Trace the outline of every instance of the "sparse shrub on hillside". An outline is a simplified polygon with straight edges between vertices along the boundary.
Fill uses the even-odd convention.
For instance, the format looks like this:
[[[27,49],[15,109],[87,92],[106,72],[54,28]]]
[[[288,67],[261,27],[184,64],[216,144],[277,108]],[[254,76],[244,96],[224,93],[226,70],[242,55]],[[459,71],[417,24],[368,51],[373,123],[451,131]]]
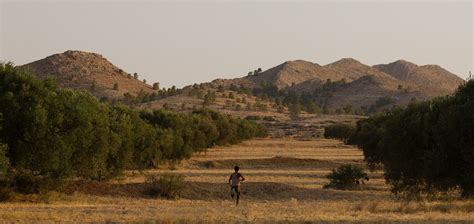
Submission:
[[[258,120],[262,120],[262,117],[261,117],[257,115],[249,115],[244,118],[247,120],[254,120],[254,121]]]
[[[333,138],[338,139],[345,142],[346,141],[347,141],[355,129],[354,125],[349,124],[345,124],[339,123],[340,124],[335,124],[327,126],[324,129],[324,137],[327,138]]]
[[[219,85],[218,88],[217,92],[223,93],[225,89],[223,85]]]
[[[300,105],[300,109],[312,114],[317,114],[321,113],[328,114],[332,113],[343,114],[355,114],[359,115],[366,114],[371,114],[382,111],[386,109],[389,109],[396,104],[397,100],[389,96],[381,97],[370,107],[364,109],[356,107],[353,105],[344,105],[343,107],[331,109],[334,105],[332,102],[334,99],[334,94],[341,89],[345,88],[348,84],[347,80],[343,79],[335,81],[327,79],[325,83],[311,91],[296,91],[291,88],[288,90],[280,90],[276,85],[269,82],[261,81],[259,86],[251,90],[250,92],[253,96],[272,101],[274,100],[277,106],[282,105],[290,109],[295,105]],[[294,86],[295,82],[290,85]],[[292,116],[296,118],[298,116]]]
[[[374,113],[378,111],[383,108],[387,108],[388,106],[393,105],[396,103],[395,99],[389,96],[384,96],[386,97],[380,97],[374,104],[369,107],[368,112],[369,113]]]
[[[230,100],[226,100],[225,103],[224,108],[223,106],[224,109],[232,107],[232,101]]]
[[[260,111],[266,111],[268,110],[268,106],[267,105],[262,103],[260,99],[257,98],[255,105],[255,108]]]
[[[254,71],[249,71],[247,75],[250,76],[256,75],[255,76],[261,73],[262,71],[262,69],[261,68],[257,68],[259,69],[255,69]]]
[[[159,82],[155,82],[154,84],[153,82],[153,90],[159,90],[160,88],[159,84],[160,86]]]
[[[242,107],[240,104],[236,104],[235,106],[235,110],[238,111],[239,111],[243,108]]]
[[[93,80],[91,85],[91,89],[93,92],[96,88],[96,80]]]
[[[252,111],[253,107],[252,109],[252,104],[251,103],[247,103],[246,106],[246,110],[251,111]]]
[[[280,113],[284,113],[285,111],[285,107],[281,105],[280,104],[277,108],[277,112]]]
[[[231,84],[229,89],[232,91],[238,91],[239,90],[237,86],[236,85],[232,83],[233,84]]]
[[[300,112],[301,114],[301,105],[299,103],[295,103],[295,104],[290,105],[288,109],[289,110],[289,114],[291,119],[298,119],[299,117]]]
[[[320,114],[321,112],[321,108],[320,108],[313,102],[309,102],[306,106],[305,111],[306,109],[306,112],[313,114]]]
[[[169,199],[174,199],[179,198],[186,185],[185,179],[183,175],[168,173],[166,173],[160,176],[156,175],[150,175],[146,177],[146,184],[147,186],[146,193],[151,196],[156,197],[161,197]]]
[[[343,109],[344,113],[347,114],[352,114],[354,113],[354,109],[352,105],[349,104],[343,107]]]
[[[276,119],[274,117],[270,116],[264,116],[262,119],[262,120],[267,121],[276,121]]]
[[[405,195],[414,198],[439,192],[448,192],[453,189],[460,189],[463,197],[474,197],[474,137],[472,129],[474,125],[474,81],[469,81],[461,86],[453,96],[441,97],[430,101],[410,104],[406,109],[395,109],[382,114],[358,121],[356,130],[349,140],[349,143],[354,144],[363,150],[366,161],[370,164],[383,164],[386,181],[391,185],[392,192],[399,195]]]
[[[368,175],[360,168],[355,166],[349,165],[343,165],[335,169],[333,169],[331,173],[326,176],[330,181],[330,182],[322,187],[327,188],[331,188],[345,190],[353,189],[357,188],[360,184],[364,184],[364,182],[369,180]]]
[[[211,105],[211,104],[216,102],[216,95],[214,91],[208,90],[207,94],[204,96],[204,100],[203,104],[204,106],[208,106]]]
[[[138,79],[139,77],[137,73],[134,73],[133,75],[134,79]]]
[[[118,83],[114,83],[113,86],[113,90],[118,90],[119,86],[118,87]]]

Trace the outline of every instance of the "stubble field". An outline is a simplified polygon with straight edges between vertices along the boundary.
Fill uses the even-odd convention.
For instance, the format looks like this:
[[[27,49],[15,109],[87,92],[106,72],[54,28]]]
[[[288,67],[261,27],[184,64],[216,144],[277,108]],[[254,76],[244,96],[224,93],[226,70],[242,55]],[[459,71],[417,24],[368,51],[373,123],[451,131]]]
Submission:
[[[342,164],[351,164],[364,167],[362,152],[351,146],[343,145],[340,141],[323,139],[308,141],[298,141],[290,139],[258,139],[244,142],[236,146],[212,148],[206,153],[197,155],[177,166],[175,170],[160,169],[141,174],[137,172],[127,172],[123,179],[106,182],[79,182],[66,187],[64,193],[50,193],[46,196],[29,196],[14,202],[0,204],[0,222],[49,222],[54,221],[77,222],[139,222],[162,223],[227,223],[256,222],[270,223],[357,222],[366,223],[370,222],[381,223],[389,222],[438,223],[454,222],[459,223],[474,223],[474,200],[450,199],[420,202],[406,202],[393,197],[384,181],[382,171],[369,173],[370,180],[358,190],[347,191],[323,189],[323,185],[328,182],[325,177],[331,170]],[[178,173],[185,176],[187,185],[180,199],[170,200],[152,198],[143,193],[145,189],[144,179],[146,174],[160,174],[167,172]],[[240,165],[242,173],[247,180],[242,186],[243,195],[239,206],[235,206],[230,197],[230,191],[227,181],[234,164]]]

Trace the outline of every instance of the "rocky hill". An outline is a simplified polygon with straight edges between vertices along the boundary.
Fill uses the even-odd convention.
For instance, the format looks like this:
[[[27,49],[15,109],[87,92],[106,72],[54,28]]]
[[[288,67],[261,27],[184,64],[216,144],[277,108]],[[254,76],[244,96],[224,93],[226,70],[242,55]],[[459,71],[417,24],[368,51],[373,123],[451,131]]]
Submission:
[[[48,76],[53,76],[57,81],[59,87],[65,88],[84,89],[89,91],[96,96],[100,98],[104,97],[111,98],[119,98],[123,97],[125,93],[136,95],[141,91],[150,94],[154,92],[151,86],[139,80],[135,79],[133,75],[126,72],[116,67],[105,58],[98,54],[71,50],[59,54],[55,54],[40,60],[20,66],[29,69],[42,79]]]
[[[451,94],[456,87],[464,81],[457,76],[437,65],[429,65],[419,66],[410,62],[402,60],[399,60],[392,63],[386,64],[382,64],[373,66],[373,67],[390,75],[399,80],[409,83],[415,84],[420,87],[423,93],[430,96],[444,95]]]
[[[370,66],[351,58],[345,58],[324,66],[302,60],[288,61],[282,64],[257,74],[252,74],[242,78],[223,80],[215,80],[211,83],[218,85],[222,85],[226,88],[231,85],[242,86],[252,89],[264,89],[274,85],[280,92],[288,92],[307,93],[315,95],[325,95],[325,97],[313,97],[320,106],[324,106],[331,110],[336,110],[347,106],[368,108],[373,105],[381,98],[389,98],[393,100],[392,105],[405,105],[414,100],[426,100],[438,96],[451,94],[464,81],[460,78],[437,65],[428,65],[420,66],[406,61],[400,60],[389,64]]]

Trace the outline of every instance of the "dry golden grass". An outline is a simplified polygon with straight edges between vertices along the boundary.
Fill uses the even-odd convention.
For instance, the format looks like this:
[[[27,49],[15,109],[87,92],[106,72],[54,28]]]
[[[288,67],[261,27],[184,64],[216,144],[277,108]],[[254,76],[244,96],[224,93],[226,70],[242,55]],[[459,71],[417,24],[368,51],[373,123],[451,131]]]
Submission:
[[[389,193],[381,172],[370,173],[371,180],[359,190],[344,191],[321,189],[327,181],[324,176],[333,168],[348,163],[364,167],[362,153],[358,150],[334,140],[297,141],[289,139],[259,139],[245,142],[236,146],[215,148],[184,162],[174,170],[154,170],[147,173],[158,174],[168,172],[183,174],[188,182],[181,198],[177,200],[151,199],[144,194],[144,174],[128,171],[123,179],[102,183],[76,183],[68,187],[65,193],[51,193],[48,199],[40,203],[20,202],[0,204],[0,222],[29,222],[33,221],[46,222],[58,221],[77,222],[141,222],[164,223],[208,223],[261,222],[265,223],[292,222],[359,222],[363,223],[372,222],[382,223],[387,222],[438,223],[454,222],[469,223],[474,222],[474,200],[452,200],[407,203],[396,199]],[[240,206],[234,206],[229,195],[229,188],[226,183],[234,164],[241,165],[241,172],[248,180],[242,185],[243,195]]]

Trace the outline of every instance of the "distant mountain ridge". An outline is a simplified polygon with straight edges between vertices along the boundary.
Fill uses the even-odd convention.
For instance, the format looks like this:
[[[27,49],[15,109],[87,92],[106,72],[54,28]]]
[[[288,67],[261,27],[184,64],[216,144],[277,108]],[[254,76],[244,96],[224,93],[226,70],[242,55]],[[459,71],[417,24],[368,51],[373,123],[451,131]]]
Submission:
[[[403,60],[399,60],[393,63],[370,66],[351,58],[344,58],[340,60],[323,66],[318,64],[302,60],[288,61],[282,64],[269,69],[256,76],[248,76],[243,78],[255,82],[264,81],[274,85],[281,89],[287,88],[298,84],[316,79],[323,81],[330,79],[333,81],[344,79],[349,82],[353,81],[367,75],[376,77],[378,79],[382,79],[388,82],[400,82],[400,84],[410,84],[422,87],[430,87],[436,90],[440,89],[444,91],[448,94],[455,90],[464,80],[437,65],[429,65],[419,66],[413,63]]]
[[[227,87],[231,85],[242,85],[248,88],[259,88],[262,84],[275,86],[281,91],[307,92],[311,93],[320,88],[329,81],[342,81],[346,84],[336,90],[330,92],[331,96],[326,105],[335,109],[347,105],[368,107],[376,102],[378,98],[389,97],[394,99],[398,105],[405,105],[414,99],[425,100],[438,96],[448,95],[454,92],[458,86],[464,82],[464,80],[437,65],[429,65],[419,66],[413,63],[402,60],[391,63],[372,66],[366,65],[352,58],[344,58],[338,61],[322,66],[318,64],[301,60],[289,61],[257,74],[235,79],[217,80],[211,82],[217,85],[222,85]]]
[[[390,98],[394,101],[392,105],[405,105],[414,100],[424,100],[453,93],[464,80],[437,65],[427,65],[419,66],[408,61],[400,60],[387,64],[370,66],[351,58],[344,58],[338,61],[325,65],[302,60],[287,61],[270,69],[243,77],[231,79],[217,79],[207,83],[202,83],[202,96],[208,91],[216,91],[223,88],[227,91],[233,91],[237,88],[244,88],[251,91],[271,87],[276,88],[280,92],[309,93],[317,96],[312,98],[318,106],[328,108],[331,112],[348,106],[360,108],[369,108],[382,98]],[[136,79],[130,74],[123,71],[115,66],[99,54],[77,51],[67,51],[21,66],[31,70],[41,78],[51,75],[55,77],[60,87],[88,90],[98,97],[121,98],[127,93],[135,96],[142,92],[148,94],[157,93],[150,85]],[[172,98],[164,100],[159,99],[155,102],[147,105],[161,105],[161,101],[172,104]],[[184,88],[181,94],[186,97],[194,87],[190,85]],[[194,105],[203,98],[196,99],[188,97],[190,105]],[[176,97],[181,101],[174,104],[181,105],[188,103],[183,98]]]

